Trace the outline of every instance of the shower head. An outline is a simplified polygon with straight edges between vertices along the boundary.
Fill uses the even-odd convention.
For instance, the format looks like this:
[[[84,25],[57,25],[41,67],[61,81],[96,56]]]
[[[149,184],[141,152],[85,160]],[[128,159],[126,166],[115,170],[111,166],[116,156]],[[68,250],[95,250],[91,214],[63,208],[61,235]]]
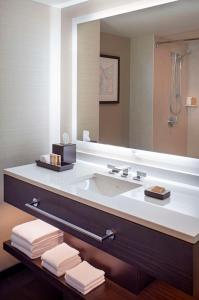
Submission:
[[[186,56],[191,54],[192,53],[191,50],[187,49],[189,50],[186,50],[184,54],[182,54],[180,58],[182,59]]]
[[[192,53],[191,50],[187,50],[182,54],[181,54],[177,52],[171,52],[171,56],[175,59],[176,62],[182,62],[182,60],[183,60],[185,56],[190,55]]]

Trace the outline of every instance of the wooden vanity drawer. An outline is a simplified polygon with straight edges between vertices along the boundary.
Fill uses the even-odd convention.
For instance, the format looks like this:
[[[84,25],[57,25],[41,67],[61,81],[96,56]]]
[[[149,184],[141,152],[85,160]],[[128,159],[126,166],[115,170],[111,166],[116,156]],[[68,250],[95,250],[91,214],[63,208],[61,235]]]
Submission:
[[[197,245],[193,245],[183,241],[164,234],[99,210],[77,202],[54,193],[14,178],[5,174],[4,179],[4,189],[5,201],[39,218],[44,220],[77,237],[138,268],[142,271],[156,278],[166,281],[190,294],[194,292],[193,274],[194,270],[194,250]],[[107,229],[112,229],[115,233],[115,240],[107,239],[102,243],[74,229],[67,226],[63,223],[46,215],[41,214],[36,210],[32,210],[24,204],[31,203],[33,198],[37,198],[40,200],[39,209],[81,228],[100,237],[104,235]]]
[[[14,178],[10,176],[5,175],[4,182],[4,200],[9,203],[39,218],[47,221],[50,223],[54,224],[61,229],[85,240],[91,242],[92,240],[96,240],[95,236],[102,237],[105,235],[107,229],[112,229],[114,226],[114,221],[102,215],[104,213],[88,206],[46,190],[20,180]],[[32,203],[33,199],[38,199],[39,203],[38,207],[27,205]],[[88,235],[79,231],[76,227],[88,231]],[[67,225],[67,222],[74,225],[74,229]],[[96,242],[100,244],[100,241]]]

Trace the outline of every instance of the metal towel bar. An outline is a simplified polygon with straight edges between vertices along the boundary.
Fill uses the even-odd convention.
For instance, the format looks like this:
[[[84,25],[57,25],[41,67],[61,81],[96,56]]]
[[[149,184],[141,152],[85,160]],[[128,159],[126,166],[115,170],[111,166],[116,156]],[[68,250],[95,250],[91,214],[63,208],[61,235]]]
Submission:
[[[44,216],[48,217],[51,219],[61,223],[72,229],[85,235],[101,243],[106,240],[109,239],[113,240],[115,238],[115,234],[111,229],[107,229],[104,236],[99,236],[78,226],[73,224],[58,217],[43,210],[39,208],[38,207],[40,203],[40,200],[35,198],[34,197],[32,201],[30,204],[28,203],[25,204],[25,206],[34,211],[39,213]]]

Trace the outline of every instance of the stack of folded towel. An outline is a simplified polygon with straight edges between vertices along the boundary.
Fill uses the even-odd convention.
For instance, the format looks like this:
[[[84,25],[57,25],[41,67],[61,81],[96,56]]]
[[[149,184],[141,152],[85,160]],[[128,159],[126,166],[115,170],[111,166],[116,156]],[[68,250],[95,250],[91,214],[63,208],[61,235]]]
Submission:
[[[42,260],[42,266],[48,270],[55,275],[59,277],[65,274],[66,271],[76,266],[81,263],[81,259],[79,255],[79,251],[71,247],[65,243],[63,243],[47,251],[43,254],[41,258]]]
[[[63,242],[63,232],[55,227],[42,221],[38,219],[37,220],[31,221],[17,226],[12,229],[11,242],[12,246],[18,249],[32,259],[40,257],[43,253],[52,248]]]
[[[84,295],[85,295],[100,285],[105,281],[105,272],[94,267],[87,262],[85,261],[84,261],[74,268],[70,270],[66,271],[65,278],[66,283],[67,283]]]

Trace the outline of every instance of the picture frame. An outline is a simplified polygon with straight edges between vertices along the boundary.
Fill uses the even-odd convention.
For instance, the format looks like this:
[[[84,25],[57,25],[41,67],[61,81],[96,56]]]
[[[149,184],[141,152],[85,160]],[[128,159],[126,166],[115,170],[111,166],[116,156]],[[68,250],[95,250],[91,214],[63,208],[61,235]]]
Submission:
[[[100,56],[100,70],[99,99],[99,103],[102,104],[116,104],[120,102],[120,71],[120,58],[121,57],[102,54]]]

